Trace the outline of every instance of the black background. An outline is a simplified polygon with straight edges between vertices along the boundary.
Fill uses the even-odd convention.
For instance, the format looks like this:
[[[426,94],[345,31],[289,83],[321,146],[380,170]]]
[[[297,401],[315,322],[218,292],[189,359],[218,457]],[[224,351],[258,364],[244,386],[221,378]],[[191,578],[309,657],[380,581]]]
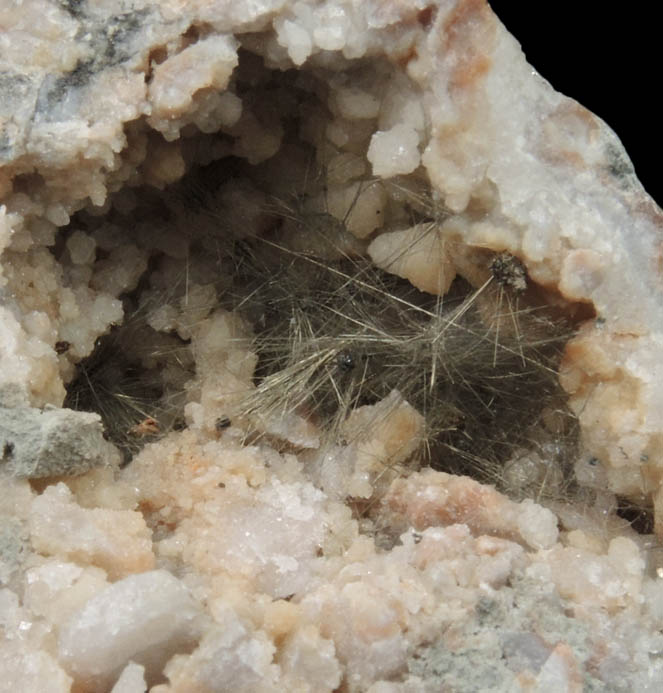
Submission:
[[[520,43],[529,63],[557,90],[573,98],[607,122],[621,140],[634,165],[638,178],[659,205],[663,205],[663,186],[659,158],[663,152],[659,101],[662,97],[663,32],[659,26],[654,4],[638,2],[614,4],[587,0],[545,2],[540,1],[489,0],[489,4],[506,27]]]

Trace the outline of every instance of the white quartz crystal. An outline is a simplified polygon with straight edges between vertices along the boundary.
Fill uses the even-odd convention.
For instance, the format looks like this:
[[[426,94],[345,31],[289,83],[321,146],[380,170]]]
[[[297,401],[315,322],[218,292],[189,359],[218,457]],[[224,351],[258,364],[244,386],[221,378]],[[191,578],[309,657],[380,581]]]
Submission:
[[[159,672],[171,654],[195,641],[199,631],[197,620],[200,614],[200,608],[182,583],[165,570],[147,572],[120,580],[91,599],[69,619],[61,630],[58,639],[58,655],[64,666],[91,690],[106,690],[130,660],[142,665],[153,675]]]
[[[30,519],[30,535],[33,546],[44,554],[65,556],[83,564],[99,565],[114,578],[150,569],[154,564],[149,531],[141,514],[127,510],[109,510],[100,508],[86,509],[77,504],[67,486],[61,483],[47,488],[43,494],[34,499]]]
[[[376,132],[372,137],[367,156],[372,165],[374,175],[387,178],[400,174],[408,174],[416,169],[420,161],[420,154],[418,150],[419,138],[415,130],[406,124],[398,124],[388,130]]]
[[[145,693],[147,690],[144,674],[144,667],[131,661],[127,665],[111,690],[111,693]]]

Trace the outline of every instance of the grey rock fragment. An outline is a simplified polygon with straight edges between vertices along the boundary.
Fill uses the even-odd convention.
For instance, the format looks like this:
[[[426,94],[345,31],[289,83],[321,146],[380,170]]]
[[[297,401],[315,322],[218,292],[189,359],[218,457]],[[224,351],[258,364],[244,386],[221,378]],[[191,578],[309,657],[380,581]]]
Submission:
[[[0,587],[6,587],[21,568],[25,558],[29,552],[29,543],[28,534],[23,522],[16,518],[0,514]]]
[[[95,467],[113,465],[117,458],[117,450],[103,438],[103,425],[98,414],[51,407],[40,409],[28,407],[10,407],[0,406],[0,469],[16,477],[39,478],[64,475],[69,476],[80,475]]]
[[[477,603],[474,614],[455,631],[452,641],[446,641],[444,635],[414,652],[408,664],[409,673],[421,677],[425,693],[452,690],[456,693],[472,693],[476,691],[492,691],[506,693],[522,689],[518,678],[523,672],[534,678],[538,675],[557,643],[567,643],[573,653],[579,669],[578,674],[582,679],[582,690],[592,693],[607,691],[626,692],[628,688],[627,676],[618,682],[614,677],[608,683],[595,670],[593,659],[602,646],[602,640],[584,623],[567,615],[563,601],[553,594],[542,593],[534,581],[525,578],[514,580],[513,587],[505,587],[491,597],[482,597]],[[612,654],[605,658],[611,663],[616,661]],[[538,687],[537,691],[550,689]],[[652,676],[659,674],[650,670]],[[618,662],[624,670],[623,662]]]

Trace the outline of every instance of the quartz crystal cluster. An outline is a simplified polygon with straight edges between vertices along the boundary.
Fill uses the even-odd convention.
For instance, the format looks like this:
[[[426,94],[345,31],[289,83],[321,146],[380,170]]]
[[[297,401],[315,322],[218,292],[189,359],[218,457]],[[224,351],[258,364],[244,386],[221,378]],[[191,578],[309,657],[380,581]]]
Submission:
[[[425,693],[436,691],[657,691],[663,689],[663,580],[658,539],[663,538],[663,295],[660,278],[662,212],[643,190],[615,133],[582,106],[556,92],[535,71],[484,0],[9,0],[0,11],[0,691],[167,693],[298,691]],[[555,377],[563,397],[542,408],[540,431],[502,460],[493,480],[407,464],[426,436],[427,416],[396,389],[353,409],[329,443],[317,413],[258,405],[267,396],[257,330],[270,328],[272,304],[257,305],[245,267],[272,260],[272,247],[251,245],[257,237],[308,261],[311,272],[298,275],[303,292],[338,249],[420,293],[444,298],[460,282],[477,293],[477,312],[489,324],[504,306],[528,298],[570,324]],[[360,360],[352,351],[324,352],[324,343],[315,354],[321,371],[351,372]],[[498,329],[519,339],[518,311]]]

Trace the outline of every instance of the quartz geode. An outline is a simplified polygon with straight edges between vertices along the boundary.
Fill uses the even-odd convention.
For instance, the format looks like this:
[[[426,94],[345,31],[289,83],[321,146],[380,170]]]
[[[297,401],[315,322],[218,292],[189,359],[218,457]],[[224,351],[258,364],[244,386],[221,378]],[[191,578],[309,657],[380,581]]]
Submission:
[[[662,595],[651,526],[630,527],[624,512],[651,514],[661,535],[663,413],[657,385],[662,364],[659,210],[643,190],[617,137],[600,119],[551,88],[530,66],[484,0],[264,2],[26,0],[0,9],[4,45],[0,58],[0,387],[17,401],[4,428],[0,544],[0,661],[14,690],[168,691],[267,690],[433,691],[453,685],[454,690],[643,690],[663,683],[659,660]],[[370,371],[366,345],[378,334],[411,346],[412,336],[388,330],[392,304],[356,309],[375,295],[389,295],[416,313],[443,319],[444,328],[417,343],[428,347],[452,326],[489,345],[474,371],[513,355],[502,381],[550,372],[544,402],[536,389],[503,433],[489,469],[508,496],[464,476],[408,466],[442,400],[410,401],[409,375],[383,391],[372,384],[392,366],[389,355]],[[273,356],[271,372],[255,339],[260,327],[278,347],[286,340],[270,328],[276,303],[289,309],[290,343],[334,313],[370,332],[359,347],[345,326],[291,360]],[[106,450],[110,443],[77,445],[77,432],[58,431],[56,450],[38,443],[52,435],[38,423],[63,405],[100,414],[114,443],[125,436],[123,469]],[[557,372],[522,349],[520,330],[541,310],[563,351]],[[456,432],[440,446],[481,468],[484,457],[461,441],[480,437],[455,399],[437,429]],[[323,318],[294,320],[320,272],[342,279],[324,289],[335,301],[348,286],[363,288],[351,307],[325,299]],[[328,418],[305,397],[321,376],[339,408],[356,372],[364,374],[351,407]],[[460,378],[484,409],[512,407],[468,377]],[[9,462],[15,449],[26,455],[39,480],[17,478]],[[472,298],[473,322],[466,306],[443,315],[437,307],[459,292]],[[295,405],[264,407],[286,387]],[[439,363],[426,354],[431,393]],[[65,409],[62,421],[95,421]],[[285,277],[277,289],[263,299],[262,287]]]

